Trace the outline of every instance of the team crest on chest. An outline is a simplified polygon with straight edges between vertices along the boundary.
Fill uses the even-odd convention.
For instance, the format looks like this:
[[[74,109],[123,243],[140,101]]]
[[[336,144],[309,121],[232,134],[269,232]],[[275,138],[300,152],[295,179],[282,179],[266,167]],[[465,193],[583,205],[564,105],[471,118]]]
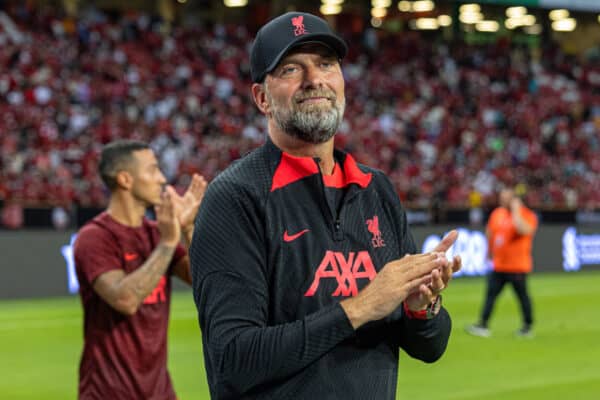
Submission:
[[[379,224],[378,216],[376,215],[372,218],[366,220],[367,230],[372,234],[371,245],[375,248],[385,247],[385,243],[380,229]]]

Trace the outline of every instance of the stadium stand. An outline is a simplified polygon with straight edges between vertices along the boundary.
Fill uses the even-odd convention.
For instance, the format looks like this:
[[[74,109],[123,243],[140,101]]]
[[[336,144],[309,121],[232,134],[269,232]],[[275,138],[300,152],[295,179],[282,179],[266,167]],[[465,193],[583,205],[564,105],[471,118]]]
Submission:
[[[100,146],[115,138],[134,138],[150,142],[159,154],[166,175],[178,187],[185,187],[192,172],[199,172],[210,180],[226,166],[261,143],[266,131],[263,120],[250,100],[248,50],[252,33],[242,26],[217,24],[208,28],[175,27],[168,32],[161,28],[160,20],[136,11],[115,17],[92,9],[73,19],[44,9],[20,9],[18,13],[1,14],[0,26],[0,197],[10,218],[11,205],[77,207],[102,207],[107,197],[95,172]],[[504,39],[486,47],[446,41],[440,36],[434,40],[416,31],[398,35],[380,35],[370,42],[348,36],[352,48],[344,69],[347,85],[346,117],[337,139],[339,145],[354,153],[359,161],[378,166],[391,177],[400,197],[413,209],[429,209],[437,206],[467,208],[474,202],[486,205],[493,198],[496,184],[520,185],[530,206],[539,209],[600,209],[600,57],[577,57],[564,53],[554,42],[545,43],[537,52]]]

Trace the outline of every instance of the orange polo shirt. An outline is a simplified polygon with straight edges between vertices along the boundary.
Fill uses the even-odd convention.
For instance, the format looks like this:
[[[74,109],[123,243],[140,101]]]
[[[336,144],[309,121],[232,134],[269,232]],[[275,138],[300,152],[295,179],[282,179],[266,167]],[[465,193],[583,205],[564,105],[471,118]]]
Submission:
[[[491,214],[487,226],[489,236],[488,243],[494,266],[494,270],[498,272],[517,273],[526,273],[531,272],[533,266],[532,253],[531,255],[533,238],[538,222],[535,213],[526,207],[522,206],[520,210],[522,218],[529,224],[533,225],[534,229],[532,233],[528,235],[521,235],[517,232],[509,210],[503,207],[496,208]]]

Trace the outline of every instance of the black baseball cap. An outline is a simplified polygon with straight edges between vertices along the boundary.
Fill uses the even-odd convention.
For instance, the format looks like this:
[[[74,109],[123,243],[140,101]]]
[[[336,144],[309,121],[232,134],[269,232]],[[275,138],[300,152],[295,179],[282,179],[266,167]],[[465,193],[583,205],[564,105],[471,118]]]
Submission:
[[[337,53],[340,60],[347,54],[347,46],[343,39],[336,35],[326,21],[312,14],[301,12],[289,12],[275,18],[267,23],[258,31],[250,52],[251,74],[253,82],[262,82],[267,74],[275,68],[285,54],[292,48],[300,44],[310,42],[316,42],[324,44]]]

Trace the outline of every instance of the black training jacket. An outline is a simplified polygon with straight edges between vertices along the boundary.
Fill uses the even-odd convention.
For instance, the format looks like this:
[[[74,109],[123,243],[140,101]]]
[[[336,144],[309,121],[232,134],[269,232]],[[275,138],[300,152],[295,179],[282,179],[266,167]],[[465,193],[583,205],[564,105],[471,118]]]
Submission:
[[[278,399],[340,400],[395,399],[400,347],[412,356],[429,363],[437,360],[445,351],[451,328],[450,318],[444,309],[432,320],[409,319],[400,309],[386,319],[369,323],[354,332],[339,302],[363,288],[387,262],[417,251],[408,229],[405,213],[391,184],[382,172],[356,163],[350,155],[336,150],[335,159],[344,170],[345,180],[325,184],[316,159],[290,156],[269,142],[231,165],[210,184],[197,216],[190,254],[192,266],[194,299],[198,310],[208,382],[212,399]]]

